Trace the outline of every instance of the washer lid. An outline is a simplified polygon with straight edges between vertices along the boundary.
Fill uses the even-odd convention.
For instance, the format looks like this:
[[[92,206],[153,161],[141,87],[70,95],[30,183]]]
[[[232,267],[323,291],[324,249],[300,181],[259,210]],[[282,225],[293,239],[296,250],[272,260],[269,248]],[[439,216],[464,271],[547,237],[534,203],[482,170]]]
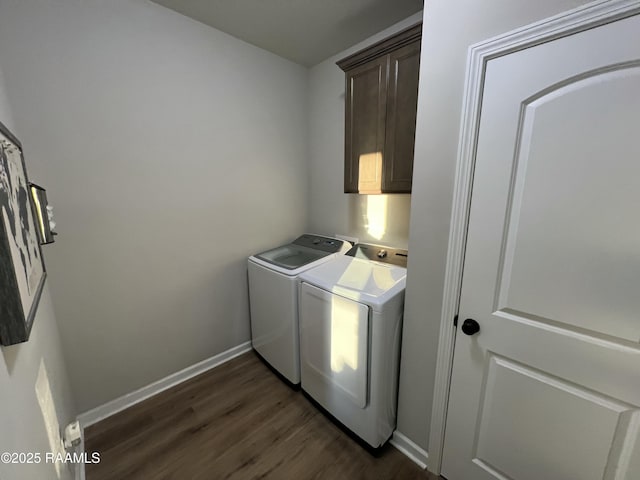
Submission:
[[[269,263],[289,270],[293,270],[318,260],[332,254],[330,252],[309,248],[299,245],[293,244],[289,244],[269,250],[265,252],[255,255],[255,257]]]
[[[379,306],[405,289],[406,281],[406,268],[347,256],[339,256],[332,260],[301,274],[300,279],[304,282],[315,285],[328,291],[354,300],[374,306]]]

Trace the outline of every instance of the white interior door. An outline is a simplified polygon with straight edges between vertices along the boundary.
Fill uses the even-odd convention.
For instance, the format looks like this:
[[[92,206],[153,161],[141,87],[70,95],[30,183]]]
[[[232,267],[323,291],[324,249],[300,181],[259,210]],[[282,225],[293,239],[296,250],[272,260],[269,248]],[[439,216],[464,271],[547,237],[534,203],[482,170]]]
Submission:
[[[640,479],[640,16],[636,15],[491,60],[487,63],[477,150],[444,451],[442,473],[448,480],[579,480]],[[474,319],[481,330],[473,335],[470,321],[462,332],[464,319]]]

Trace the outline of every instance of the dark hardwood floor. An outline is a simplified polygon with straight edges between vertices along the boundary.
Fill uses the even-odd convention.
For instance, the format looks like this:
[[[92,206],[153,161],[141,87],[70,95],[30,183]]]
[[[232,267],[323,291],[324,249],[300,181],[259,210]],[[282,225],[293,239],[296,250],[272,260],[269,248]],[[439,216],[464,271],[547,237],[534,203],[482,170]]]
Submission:
[[[417,479],[434,480],[438,478],[423,471],[393,447],[387,446],[379,458],[375,458],[321,413],[299,392],[294,391],[271,372],[254,353],[250,352],[87,428],[85,432],[85,451],[101,453],[101,463],[86,465],[86,480],[125,479],[129,480],[266,479]]]

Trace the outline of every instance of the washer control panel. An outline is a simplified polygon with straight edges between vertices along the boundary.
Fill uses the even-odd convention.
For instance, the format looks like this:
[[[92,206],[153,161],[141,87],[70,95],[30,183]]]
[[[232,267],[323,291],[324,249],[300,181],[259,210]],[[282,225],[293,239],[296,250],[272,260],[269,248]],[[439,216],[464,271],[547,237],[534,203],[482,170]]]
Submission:
[[[296,239],[293,244],[319,250],[330,253],[335,253],[340,251],[344,244],[344,241],[328,237],[306,234],[304,234]]]

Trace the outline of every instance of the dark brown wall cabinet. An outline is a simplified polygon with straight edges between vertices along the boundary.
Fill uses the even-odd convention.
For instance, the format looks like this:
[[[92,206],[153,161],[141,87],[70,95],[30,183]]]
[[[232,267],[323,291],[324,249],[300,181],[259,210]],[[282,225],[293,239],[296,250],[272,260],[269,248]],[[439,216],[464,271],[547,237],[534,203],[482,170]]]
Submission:
[[[336,63],[346,74],[345,137],[345,174],[344,185],[345,193],[410,193],[412,181],[420,54],[420,44],[422,24],[420,23]]]

